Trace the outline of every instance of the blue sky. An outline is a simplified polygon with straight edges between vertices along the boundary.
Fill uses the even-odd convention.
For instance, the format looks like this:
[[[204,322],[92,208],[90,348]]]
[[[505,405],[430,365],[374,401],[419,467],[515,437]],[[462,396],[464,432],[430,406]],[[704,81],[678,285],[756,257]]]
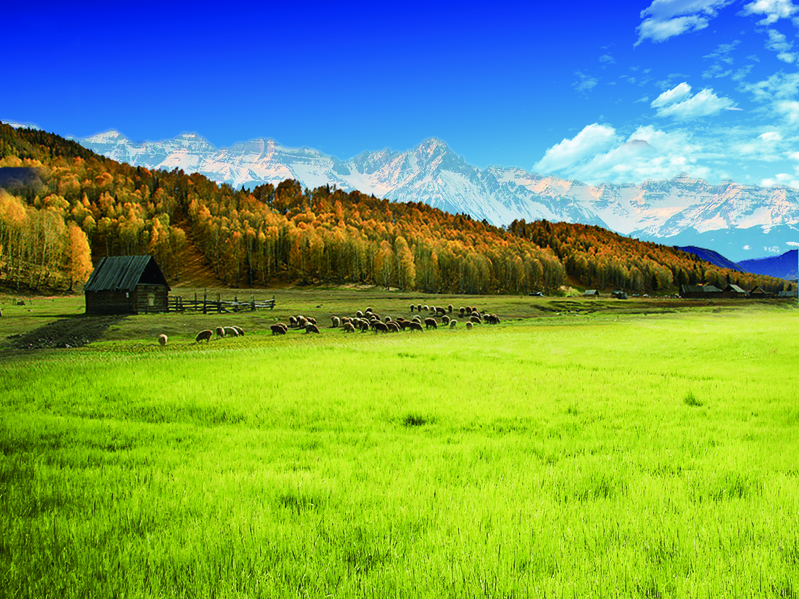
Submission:
[[[195,3],[140,3],[124,6],[79,1],[68,3],[4,7],[5,89],[0,98],[0,119],[33,124],[63,135],[85,136],[114,128],[135,141],[167,139],[187,130],[197,132],[219,148],[256,137],[272,138],[289,147],[309,146],[345,160],[365,150],[406,150],[431,137],[441,138],[470,164],[512,166],[589,182],[636,182],[673,177],[682,172],[714,182],[730,179],[749,184],[799,186],[799,8],[789,0],[663,0],[615,3],[591,1],[462,3],[294,2],[231,3],[229,9]]]

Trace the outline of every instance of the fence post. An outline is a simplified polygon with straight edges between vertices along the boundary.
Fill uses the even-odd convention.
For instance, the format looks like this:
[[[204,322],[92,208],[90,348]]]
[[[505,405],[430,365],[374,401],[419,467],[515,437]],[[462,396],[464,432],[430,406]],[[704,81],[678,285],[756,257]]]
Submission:
[[[204,315],[207,314],[207,289],[205,289],[204,292],[203,309],[203,313]]]

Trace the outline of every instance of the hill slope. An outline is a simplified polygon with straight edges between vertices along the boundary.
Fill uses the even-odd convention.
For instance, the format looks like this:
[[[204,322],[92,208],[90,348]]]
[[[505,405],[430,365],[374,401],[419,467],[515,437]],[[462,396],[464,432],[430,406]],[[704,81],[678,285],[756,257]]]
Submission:
[[[758,274],[790,280],[795,280],[799,279],[799,250],[791,250],[779,256],[760,259],[746,260],[739,263],[740,266],[750,272]]]

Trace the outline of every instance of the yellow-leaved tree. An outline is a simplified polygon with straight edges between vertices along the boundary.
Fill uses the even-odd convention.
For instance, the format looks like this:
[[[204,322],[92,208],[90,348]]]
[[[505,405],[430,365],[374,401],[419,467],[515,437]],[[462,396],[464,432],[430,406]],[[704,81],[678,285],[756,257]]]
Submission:
[[[89,243],[85,233],[76,223],[70,223],[68,229],[68,246],[66,254],[68,263],[67,268],[70,280],[70,285],[69,290],[72,291],[74,282],[84,283],[92,271],[91,253]]]

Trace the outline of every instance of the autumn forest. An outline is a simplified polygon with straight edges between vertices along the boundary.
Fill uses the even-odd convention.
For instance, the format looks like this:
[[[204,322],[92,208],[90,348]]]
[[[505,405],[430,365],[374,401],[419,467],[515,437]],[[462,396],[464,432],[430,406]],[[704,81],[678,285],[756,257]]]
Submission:
[[[0,125],[0,167],[25,179],[0,188],[0,283],[30,289],[65,288],[84,282],[98,258],[109,255],[152,254],[170,279],[181,281],[181,254],[192,244],[218,279],[230,287],[264,287],[276,284],[364,284],[418,291],[474,294],[556,292],[564,286],[625,290],[637,293],[675,292],[681,283],[710,283],[722,287],[729,282],[776,291],[788,284],[781,280],[718,268],[673,248],[626,238],[598,227],[541,221],[513,223],[502,229],[460,214],[452,215],[419,203],[400,203],[325,186],[309,191],[293,180],[243,191],[215,183],[200,174],[187,175],[182,171],[153,171],[112,161],[54,134]]]

